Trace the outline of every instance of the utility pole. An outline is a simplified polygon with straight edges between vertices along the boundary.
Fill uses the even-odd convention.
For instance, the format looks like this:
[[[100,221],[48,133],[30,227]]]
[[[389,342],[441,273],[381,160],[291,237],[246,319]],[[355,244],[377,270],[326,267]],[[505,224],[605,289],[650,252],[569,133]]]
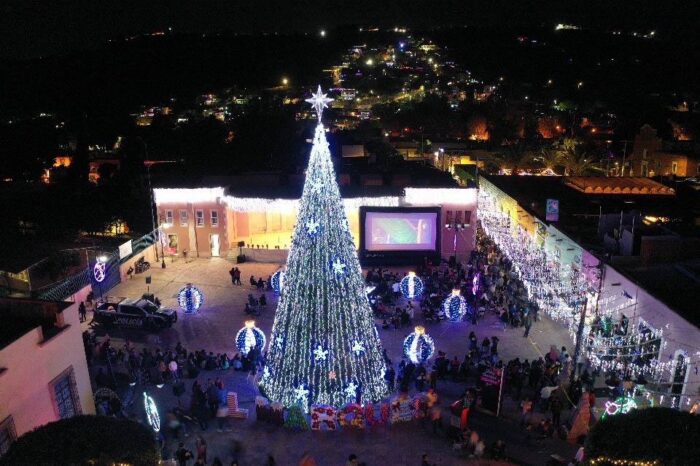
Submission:
[[[622,142],[624,142],[623,153],[622,163],[621,172],[621,176],[624,177],[625,175],[625,163],[626,157],[627,143],[628,141],[626,140]]]

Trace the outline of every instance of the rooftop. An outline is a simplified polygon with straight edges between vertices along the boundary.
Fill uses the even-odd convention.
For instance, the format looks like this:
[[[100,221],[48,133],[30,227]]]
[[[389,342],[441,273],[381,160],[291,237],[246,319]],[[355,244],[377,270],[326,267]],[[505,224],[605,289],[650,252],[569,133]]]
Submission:
[[[686,319],[700,328],[700,310],[697,303],[700,302],[700,260],[694,260],[671,263],[640,266],[616,266],[651,294],[675,310]]]
[[[59,322],[58,316],[73,303],[67,302],[38,300],[40,299],[8,298],[0,298],[0,318],[3,322],[0,326],[0,349],[4,348],[37,327],[42,327],[44,339],[50,338],[60,330],[57,326]]]
[[[676,195],[674,190],[652,180],[641,178],[570,177],[548,176],[512,176],[480,175],[520,204],[523,209],[541,220],[546,218],[546,199],[555,199],[559,201],[559,221],[550,223],[554,224],[582,245],[599,244],[598,225],[600,215],[627,213],[634,211],[640,212],[644,216],[649,215],[679,219],[688,213],[688,208]]]

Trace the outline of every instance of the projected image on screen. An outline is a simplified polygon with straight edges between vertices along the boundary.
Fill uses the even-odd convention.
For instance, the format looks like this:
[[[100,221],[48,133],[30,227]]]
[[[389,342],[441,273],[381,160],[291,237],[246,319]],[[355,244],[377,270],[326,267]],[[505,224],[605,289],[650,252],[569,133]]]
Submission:
[[[436,249],[436,213],[432,212],[367,212],[365,220],[365,249],[371,251],[432,250]]]

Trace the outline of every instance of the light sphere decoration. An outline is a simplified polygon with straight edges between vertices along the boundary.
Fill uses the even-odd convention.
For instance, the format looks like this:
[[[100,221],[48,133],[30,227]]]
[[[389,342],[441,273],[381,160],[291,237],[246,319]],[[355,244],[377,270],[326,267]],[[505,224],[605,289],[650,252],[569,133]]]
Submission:
[[[246,357],[250,351],[255,348],[262,352],[266,343],[266,338],[264,332],[255,326],[255,320],[249,320],[245,322],[244,327],[239,330],[235,338],[237,350]]]
[[[106,263],[98,260],[94,265],[93,270],[93,275],[96,282],[100,283],[104,281],[106,277]]]
[[[424,285],[421,279],[411,270],[400,282],[400,290],[403,296],[408,299],[414,299],[420,297],[423,291]]]
[[[415,364],[420,364],[424,363],[431,358],[435,350],[435,345],[432,337],[425,333],[425,328],[421,326],[416,326],[413,333],[412,333],[407,336],[404,341],[403,346],[404,355],[409,358],[409,360]]]
[[[178,292],[177,300],[180,307],[188,314],[196,314],[204,302],[204,294],[196,287],[189,283]]]
[[[272,275],[271,280],[271,286],[275,293],[280,294],[282,290],[284,282],[284,270],[280,269]]]
[[[443,308],[444,312],[448,319],[452,321],[458,321],[463,318],[467,311],[467,305],[466,300],[460,293],[460,289],[453,289],[451,295],[443,301]]]

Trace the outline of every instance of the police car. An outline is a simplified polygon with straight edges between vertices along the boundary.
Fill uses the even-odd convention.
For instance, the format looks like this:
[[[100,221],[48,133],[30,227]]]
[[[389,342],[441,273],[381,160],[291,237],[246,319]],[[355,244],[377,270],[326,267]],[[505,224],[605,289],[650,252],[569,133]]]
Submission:
[[[177,313],[173,310],[160,308],[152,302],[146,299],[141,298],[139,299],[124,299],[118,302],[106,302],[98,306],[94,314],[93,322],[108,327],[136,328],[150,330],[159,330],[171,327],[177,320]]]

